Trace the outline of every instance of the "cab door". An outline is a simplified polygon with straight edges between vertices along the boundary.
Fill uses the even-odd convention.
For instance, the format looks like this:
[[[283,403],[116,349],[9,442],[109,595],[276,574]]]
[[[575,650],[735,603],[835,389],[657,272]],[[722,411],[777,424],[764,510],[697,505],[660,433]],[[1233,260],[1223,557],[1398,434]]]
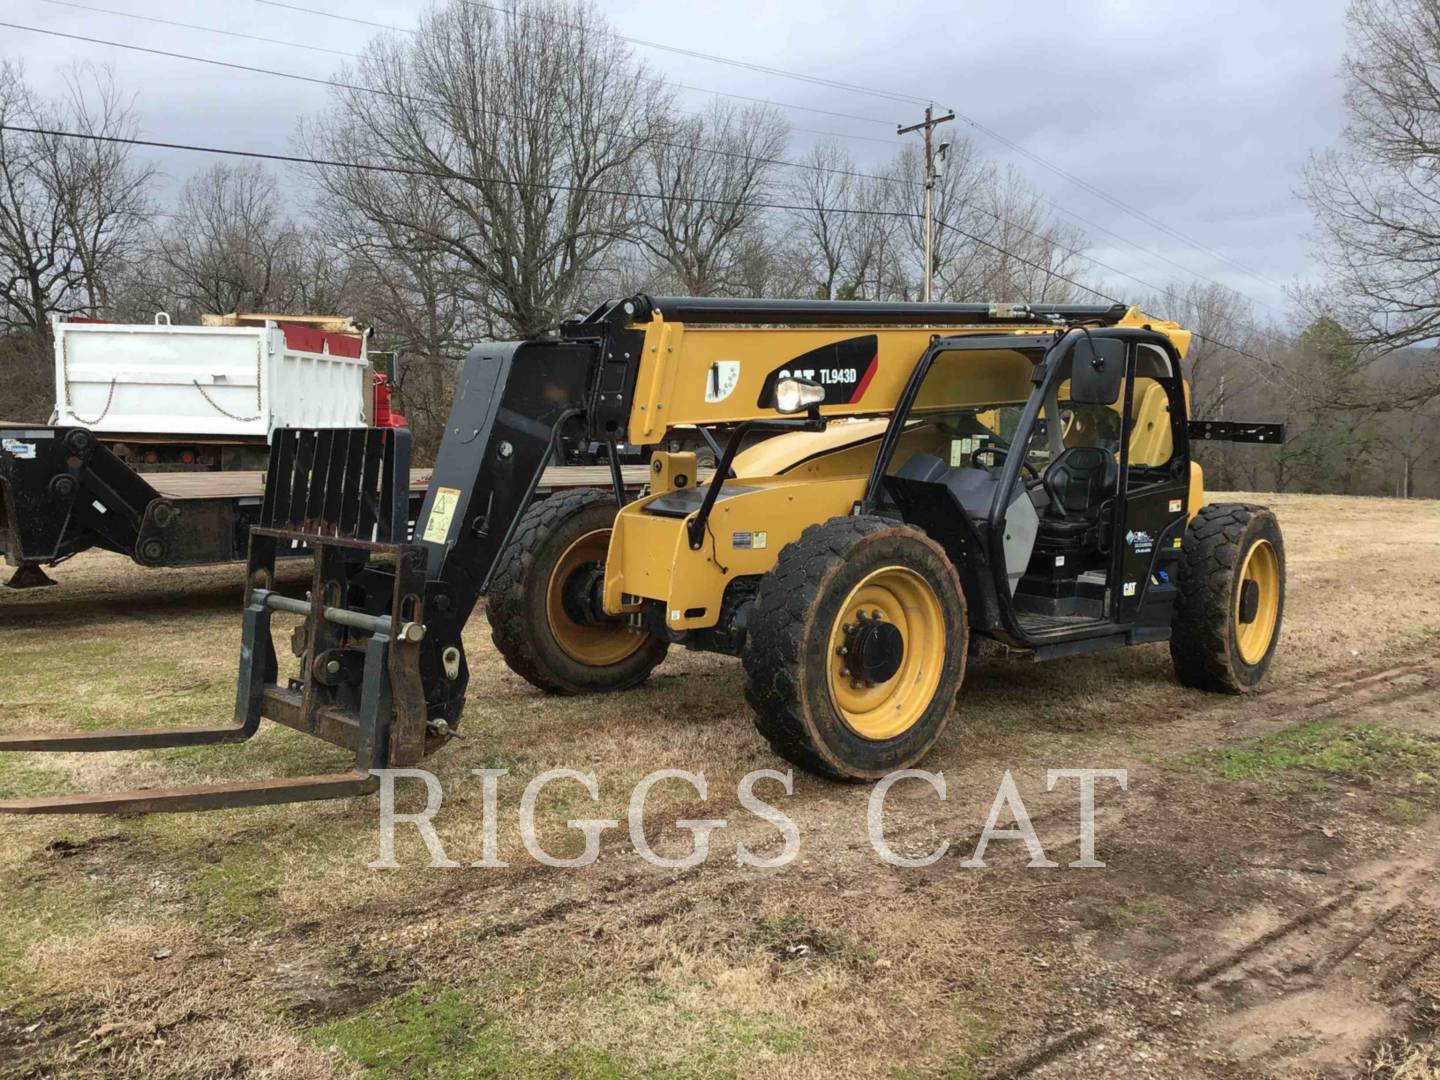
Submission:
[[[1180,545],[1188,515],[1189,461],[1183,385],[1174,355],[1159,345],[1133,342],[1129,355],[1123,399],[1119,505],[1112,536],[1114,616],[1118,623],[1136,623],[1140,636],[1162,637],[1168,631]]]

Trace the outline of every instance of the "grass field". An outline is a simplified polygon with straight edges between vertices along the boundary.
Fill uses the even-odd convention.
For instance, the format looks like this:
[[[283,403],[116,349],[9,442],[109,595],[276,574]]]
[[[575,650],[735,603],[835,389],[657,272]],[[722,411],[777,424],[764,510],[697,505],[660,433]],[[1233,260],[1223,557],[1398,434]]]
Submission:
[[[1281,650],[1264,694],[1240,700],[1185,691],[1174,682],[1164,645],[1040,665],[975,658],[948,729],[925,765],[946,775],[948,799],[913,781],[890,792],[886,837],[905,855],[951,846],[932,867],[905,870],[882,862],[865,836],[868,790],[795,775],[792,797],[758,789],[797,823],[801,854],[780,870],[736,865],[737,840],[764,857],[780,850],[778,833],[738,805],[736,783],[750,770],[783,767],[751,727],[737,661],[676,650],[642,690],[602,699],[547,699],[502,667],[478,615],[466,635],[472,675],[462,739],[431,760],[447,791],[435,826],[457,868],[433,870],[413,828],[400,830],[399,870],[378,870],[375,799],[168,817],[0,819],[0,1076],[541,1077],[1440,1076],[1440,503],[1270,495],[1286,533],[1290,588]],[[237,661],[239,568],[147,572],[113,556],[86,555],[56,569],[56,589],[0,595],[0,731],[212,723],[230,714]],[[322,744],[268,724],[251,743],[227,748],[0,759],[4,796],[328,771],[346,762]],[[677,781],[654,788],[644,828],[662,854],[690,850],[677,818],[727,818],[707,863],[690,870],[661,870],[638,857],[625,827],[627,795],[638,778],[666,766],[705,773],[708,801]],[[572,783],[548,787],[538,806],[541,842],[556,856],[580,850],[571,818],[617,818],[593,867],[550,870],[526,856],[515,821],[524,784],[554,766],[597,774],[598,805]],[[964,868],[1005,771],[1011,771],[1056,869],[1029,869],[1023,844],[995,840],[981,870]],[[1080,841],[1074,783],[1046,791],[1047,768],[1126,768],[1130,786],[1098,785],[1098,869],[1069,869]],[[480,768],[509,769],[499,788],[499,868],[482,868]]]

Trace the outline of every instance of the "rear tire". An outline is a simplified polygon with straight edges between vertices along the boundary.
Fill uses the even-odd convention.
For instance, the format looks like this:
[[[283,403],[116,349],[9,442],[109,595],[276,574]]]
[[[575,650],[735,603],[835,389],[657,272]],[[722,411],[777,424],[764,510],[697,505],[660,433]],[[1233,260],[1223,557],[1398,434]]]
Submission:
[[[967,605],[955,570],[939,545],[916,529],[878,518],[851,516],[811,526],[781,551],[776,565],[762,580],[748,627],[744,656],[747,699],[755,712],[756,727],[778,754],[807,771],[841,780],[870,781],[918,762],[943,732],[964,674],[968,642]]]
[[[1280,633],[1284,607],[1285,571],[1283,538],[1274,513],[1265,507],[1245,504],[1210,504],[1201,509],[1188,528],[1183,541],[1177,596],[1172,622],[1171,655],[1179,681],[1188,687],[1222,693],[1248,693],[1259,685],[1273,657]]]
[[[555,694],[574,695],[624,690],[642,683],[667,654],[668,642],[630,629],[623,623],[588,626],[568,614],[563,598],[566,585],[583,584],[602,565],[616,513],[613,494],[595,489],[582,489],[559,494],[533,504],[522,517],[510,542],[501,555],[485,606],[494,642],[510,669],[539,689]]]

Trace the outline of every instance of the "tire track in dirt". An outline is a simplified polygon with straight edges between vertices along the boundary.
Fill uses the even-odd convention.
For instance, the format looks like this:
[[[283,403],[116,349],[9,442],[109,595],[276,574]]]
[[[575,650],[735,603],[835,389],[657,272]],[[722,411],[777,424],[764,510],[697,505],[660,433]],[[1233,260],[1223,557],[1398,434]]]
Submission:
[[[1263,1066],[1278,1073],[1286,1069],[1324,1071],[1356,1067],[1366,1049],[1407,1024],[1413,1003],[1407,984],[1440,948],[1433,917],[1440,895],[1434,883],[1437,866],[1433,858],[1407,865],[1395,859],[1377,860],[1349,872],[1344,890],[1299,911],[1278,926],[1251,939],[1195,972],[1181,972],[1176,980],[1204,998],[1225,1003],[1205,1028],[1212,1050],[1224,1050],[1239,1065]],[[1393,929],[1404,920],[1433,936],[1417,950]],[[1430,848],[1440,833],[1440,819],[1431,818],[1424,831]],[[1244,911],[1229,925],[1216,928],[1221,935],[1257,916]]]
[[[1372,672],[1343,674],[1321,684],[1297,686],[1257,696],[1228,699],[1211,708],[1182,717],[1165,728],[1167,754],[1175,758],[1216,743],[1247,739],[1255,730],[1275,731],[1275,720],[1252,718],[1253,706],[1263,702],[1269,713],[1284,711],[1286,726],[1327,718],[1429,692],[1440,682],[1440,661],[1432,660]],[[622,902],[661,891],[676,883],[675,875],[599,869],[620,864],[631,854],[628,837],[616,834],[601,844],[598,881],[590,873],[572,887],[583,892],[556,900],[535,914],[480,932],[496,936],[510,936],[543,927],[590,908]],[[926,804],[906,803],[904,819],[886,827],[886,839],[893,844],[917,837],[942,825],[953,831],[959,826],[955,805],[937,800]],[[1097,826],[1122,824],[1127,816],[1141,816],[1153,804],[1140,793],[1103,787],[1096,791]],[[690,873],[689,884],[706,886],[718,896],[738,878],[747,880],[753,873],[725,859],[713,858]],[[1029,796],[1027,803],[1042,807],[1028,816],[1037,830],[1077,814],[1073,790]],[[731,814],[727,838],[752,841],[773,834],[772,826],[743,815],[739,826],[733,818],[739,802],[719,799],[703,805],[706,814]],[[464,899],[507,886],[494,880],[481,889],[471,882],[454,885],[420,909],[420,914],[460,906]],[[832,842],[819,851],[807,844],[806,854],[812,859],[824,855],[859,855],[872,865],[882,865],[863,834],[848,841]],[[822,798],[817,805],[799,805],[792,800],[783,806],[803,832],[834,811],[836,800]],[[953,832],[950,852],[934,869],[942,872],[959,863],[948,855],[974,848],[981,831],[979,823],[965,832]],[[1217,733],[1213,722],[1231,715],[1249,723]],[[1046,844],[1047,849],[1060,849],[1078,841],[1078,829]],[[512,888],[545,874],[533,867],[508,884]],[[988,857],[999,867],[1014,855],[1001,847]],[[372,914],[392,916],[395,905],[376,905]],[[825,838],[827,829],[811,827],[808,836]],[[406,909],[411,915],[418,913],[412,902]]]
[[[1440,907],[1440,891],[1428,883],[1440,877],[1440,863],[1429,853],[1440,839],[1439,818],[1424,826],[1429,841],[1411,867],[1385,861],[1364,864],[1344,873],[1338,890],[1326,880],[1334,870],[1301,866],[1324,892],[1299,910],[1261,929],[1238,928],[1251,913],[1237,915],[1229,926],[1234,938],[1220,954],[1188,954],[1172,968],[1174,1016],[1198,1002],[1210,1015],[1199,1044],[1173,1072],[1152,1062],[1131,1062],[1149,1074],[1185,1076],[1213,1069],[1217,1055],[1244,1069],[1255,1066],[1263,1075],[1279,1075],[1291,1067],[1310,1075],[1338,1066],[1347,1070],[1369,1046],[1408,1023],[1412,1002],[1406,984],[1440,953],[1440,935],[1418,949],[1390,940],[1389,929],[1408,919],[1424,920]],[[1391,709],[1418,695],[1434,694],[1440,681],[1440,661],[1428,660],[1377,671],[1339,675],[1320,684],[1287,688],[1260,698],[1223,702],[1164,727],[1166,759],[1173,760],[1194,751],[1305,723]],[[1089,1053],[1101,1034],[1111,1032],[1123,1044],[1121,1018],[1103,1012],[1091,1025],[1071,1028],[986,1074],[995,1078],[1041,1073],[1059,1076],[1116,1072],[1116,1062]],[[1097,799],[1097,828],[1124,832],[1127,819],[1143,820],[1157,802],[1140,794],[1133,790]],[[1250,872],[1297,869],[1260,864],[1243,867]],[[1213,932],[1219,941],[1228,927],[1224,920]],[[1009,860],[1022,863],[1026,855],[1010,851]],[[1386,1000],[1370,1000],[1377,984]],[[1264,702],[1264,715],[1254,716],[1254,706]],[[1053,858],[1058,843],[1046,842]]]
[[[715,931],[743,944],[752,929],[741,896],[759,898],[756,872],[717,855],[690,872],[640,867],[623,829],[602,843],[602,860],[581,876],[553,874],[541,867],[518,867],[493,877],[494,871],[472,874],[422,899],[405,897],[368,907],[349,932],[372,920],[391,924],[396,917],[433,924],[461,921],[477,939],[524,948],[532,935],[588,933],[599,941],[617,930],[653,928],[693,915],[698,908],[721,914]],[[1223,1045],[1236,1040],[1235,1031],[1263,1027],[1274,1010],[1280,1010],[1306,991],[1331,994],[1360,982],[1350,972],[1357,956],[1363,956],[1405,905],[1383,904],[1370,924],[1338,928],[1309,962],[1310,971],[1289,973],[1281,993],[1238,995],[1231,1009],[1218,993],[1206,993],[1228,973],[1264,964],[1285,943],[1360,901],[1371,889],[1365,881],[1347,881],[1340,892],[1327,882],[1329,870],[1312,866],[1312,876],[1326,889],[1314,907],[1239,939],[1220,956],[1188,956],[1172,973],[1176,1002],[1201,997],[1211,1018],[1204,1038]],[[801,857],[827,871],[821,876],[785,871],[786,902],[803,907],[808,893],[849,889],[867,893],[886,876],[938,900],[954,891],[945,885],[960,871],[980,832],[980,819],[963,821],[964,808],[926,795],[896,802],[886,838],[897,847],[938,829],[951,840],[951,852],[929,869],[902,870],[885,865],[870,848],[863,829],[827,829],[841,815],[857,810],[863,823],[864,803],[854,789],[777,801],[794,818],[804,837]],[[1435,691],[1440,662],[1430,660],[1361,674],[1351,671],[1320,682],[1219,702],[1201,712],[1182,714],[1151,733],[1163,739],[1165,760],[1182,760],[1190,752],[1319,719],[1335,719]],[[1006,1061],[986,1076],[1001,1077],[1074,1074],[1102,1040],[1108,1047],[1116,1042],[1105,1035],[1121,1030],[1115,1018],[1102,1014],[1069,1025],[1026,1047],[1002,1046]],[[1140,832],[1167,792],[1134,782],[1134,766],[1153,771],[1154,763],[1133,763],[1130,792],[1104,783],[1095,792],[1097,836],[1116,835],[1138,821]],[[960,905],[978,903],[1025,911],[1027,890],[1010,870],[1022,866],[1029,856],[1019,843],[997,843],[986,854],[987,864],[1000,873],[982,874],[977,892],[955,894]],[[1075,788],[1026,797],[1033,821],[1053,859],[1080,839]],[[733,791],[704,805],[688,816],[728,817],[727,844],[743,839],[752,848],[775,837],[774,828],[747,813],[738,813]],[[1342,1049],[1360,1045],[1394,1026],[1394,1009],[1365,1011],[1361,1023],[1321,1044]],[[1403,1002],[1405,981],[1428,962],[1428,955],[1396,957],[1393,968],[1404,973],[1393,978]],[[511,904],[521,909],[550,892],[546,905],[515,918],[487,922],[480,913]],[[964,771],[944,770],[958,781],[961,776],[987,775],[992,792],[1000,758],[968,762]],[[1081,897],[1093,887],[1094,879],[1060,870],[1057,889]],[[1271,1049],[1260,1044],[1250,1047],[1250,1056],[1262,1055]],[[1033,749],[1023,766],[1035,766]]]
[[[1010,1080],[1029,1075],[1059,1059],[1080,1049],[1107,1032],[1105,1024],[1093,1024],[1086,1027],[1072,1029],[1061,1037],[1010,1064],[985,1074],[986,1080]]]
[[[1185,986],[1200,986],[1294,934],[1329,916],[1342,907],[1356,902],[1361,886],[1354,886],[1314,907],[1308,908],[1274,928],[1194,971],[1182,972],[1176,980]]]

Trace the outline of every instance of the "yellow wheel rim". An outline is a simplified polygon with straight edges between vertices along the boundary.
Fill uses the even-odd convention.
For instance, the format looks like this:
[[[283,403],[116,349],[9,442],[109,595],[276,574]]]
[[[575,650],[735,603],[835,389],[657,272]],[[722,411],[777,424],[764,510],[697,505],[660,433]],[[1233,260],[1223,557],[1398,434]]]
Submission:
[[[827,673],[832,700],[847,725],[861,737],[877,741],[892,738],[915,726],[931,703],[940,681],[945,657],[946,633],[940,601],[924,578],[908,568],[891,566],[874,571],[857,584],[844,601],[829,638]],[[897,630],[904,649],[897,668],[889,678],[863,679],[865,657],[874,655],[873,641],[882,622],[895,629],[883,631],[892,644]],[[884,665],[877,673],[884,675],[890,665]],[[877,674],[873,662],[870,673]]]
[[[1280,599],[1280,577],[1278,556],[1270,541],[1260,540],[1255,543],[1246,554],[1236,592],[1234,613],[1237,647],[1242,660],[1249,665],[1257,664],[1263,659],[1271,644],[1277,624]],[[1251,593],[1247,603],[1247,590]]]
[[[555,564],[547,584],[546,597],[547,620],[554,639],[566,655],[580,663],[595,667],[612,665],[626,659],[642,647],[647,636],[622,624],[611,626],[592,626],[575,621],[566,610],[563,601],[565,584],[575,574],[593,565],[604,563],[608,550],[611,530],[603,528],[584,535],[570,545]]]

